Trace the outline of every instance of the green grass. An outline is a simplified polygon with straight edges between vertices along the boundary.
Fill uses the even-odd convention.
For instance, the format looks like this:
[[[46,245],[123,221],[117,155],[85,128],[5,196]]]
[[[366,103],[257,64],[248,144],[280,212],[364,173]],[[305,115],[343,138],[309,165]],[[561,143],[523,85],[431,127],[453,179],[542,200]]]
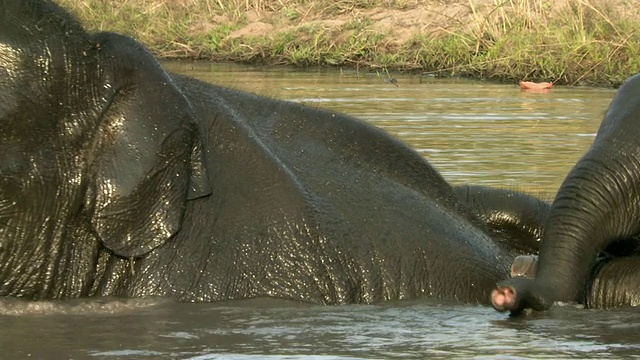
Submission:
[[[141,41],[156,55],[163,58],[186,58],[273,64],[352,66],[360,69],[413,71],[446,76],[469,76],[500,81],[534,80],[554,82],[560,84],[617,85],[640,68],[640,17],[630,4],[613,6],[606,0],[472,0],[404,0],[344,0],[338,1],[304,0],[60,0],[61,4],[73,10],[89,28],[114,31],[130,35]],[[436,27],[415,33],[404,41],[397,41],[393,30],[378,31],[374,21],[366,15],[369,9],[403,10],[416,9],[430,4],[463,5],[469,8],[468,20],[453,19],[446,29]],[[228,37],[231,33],[256,20],[273,24],[274,30],[256,36]],[[326,26],[310,20],[329,20],[337,18],[347,19],[342,25]]]

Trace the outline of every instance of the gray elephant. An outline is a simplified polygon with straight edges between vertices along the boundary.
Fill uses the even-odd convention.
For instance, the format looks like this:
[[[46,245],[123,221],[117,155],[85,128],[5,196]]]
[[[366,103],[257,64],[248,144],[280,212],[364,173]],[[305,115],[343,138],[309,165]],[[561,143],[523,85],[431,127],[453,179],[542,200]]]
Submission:
[[[272,297],[331,304],[431,297],[487,303],[491,285],[508,274],[510,262],[518,254],[535,252],[549,204],[521,193],[480,187],[452,187],[418,153],[377,128],[342,114],[223,88],[185,77],[166,73],[144,47],[130,38],[111,33],[87,34],[72,16],[49,0],[1,0],[0,5],[0,253],[0,295],[32,299],[59,299],[89,296],[169,296],[181,301],[211,301],[259,297]]]
[[[515,278],[500,282],[492,292],[491,299],[495,309],[519,314],[523,309],[546,310],[556,301],[579,301],[591,306],[606,307],[640,305],[640,190],[640,139],[634,132],[640,121],[640,75],[635,75],[627,80],[619,89],[606,114],[592,146],[569,173],[562,184],[550,209],[544,232],[535,279]]]

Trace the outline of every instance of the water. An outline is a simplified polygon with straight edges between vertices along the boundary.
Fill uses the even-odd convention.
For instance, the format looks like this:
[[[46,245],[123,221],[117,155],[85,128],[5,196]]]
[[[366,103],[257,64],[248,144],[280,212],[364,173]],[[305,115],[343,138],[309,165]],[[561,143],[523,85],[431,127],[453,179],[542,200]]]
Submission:
[[[577,309],[571,306],[554,309],[547,313],[526,318],[510,318],[485,307],[429,301],[392,303],[379,305],[319,306],[272,300],[253,300],[216,304],[175,304],[168,300],[145,301],[133,300],[122,302],[112,300],[105,303],[86,301],[74,304],[62,303],[46,304],[40,312],[31,306],[30,313],[19,315],[14,303],[12,315],[1,316],[0,343],[2,358],[63,359],[260,359],[268,358],[291,359],[467,358],[471,357],[502,358],[612,358],[628,356],[640,351],[640,311],[619,309],[609,311]],[[0,309],[11,307],[0,303]]]
[[[589,310],[566,306],[541,314],[515,319],[486,307],[429,300],[381,304],[328,307],[273,300],[255,300],[210,304],[179,304],[163,299],[126,300],[103,299],[86,301],[31,303],[0,300],[0,359],[257,359],[466,358],[614,358],[634,356],[640,349],[640,311],[635,309]],[[515,85],[502,85],[460,80],[421,79],[415,76],[398,76],[398,87],[385,81],[385,75],[320,70],[300,71],[188,62],[166,64],[168,69],[224,85],[248,90],[260,94],[338,110],[372,122],[408,143],[427,158],[452,184],[470,183],[520,189],[551,197],[565,174],[591,143],[614,91],[605,89],[558,88],[547,94],[522,93]]]

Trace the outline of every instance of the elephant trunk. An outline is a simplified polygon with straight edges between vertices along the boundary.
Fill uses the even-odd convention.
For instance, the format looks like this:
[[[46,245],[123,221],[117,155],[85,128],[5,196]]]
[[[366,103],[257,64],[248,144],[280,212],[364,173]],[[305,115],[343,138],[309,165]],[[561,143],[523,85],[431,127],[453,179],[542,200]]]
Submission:
[[[640,215],[638,208],[639,196],[635,184],[640,184],[640,163],[635,156],[630,156],[631,148],[616,146],[619,150],[612,154],[612,145],[605,141],[598,141],[570,172],[560,188],[551,208],[544,232],[535,279],[514,278],[499,283],[491,296],[493,305],[496,310],[518,312],[525,308],[544,310],[550,307],[554,301],[582,301],[585,296],[584,290],[590,272],[598,254],[606,248],[609,244],[618,240],[631,238],[638,230],[638,219]]]
[[[583,300],[584,288],[598,253],[619,240],[631,240],[638,233],[640,221],[640,139],[636,131],[640,117],[640,73],[629,79],[621,86],[608,109],[591,148],[570,172],[560,189],[549,213],[544,232],[535,280],[523,278],[512,278],[499,283],[490,295],[495,310],[517,313],[526,308],[544,310],[557,300]]]
[[[633,183],[633,174],[628,171],[628,166],[603,158],[597,150],[593,150],[580,160],[565,180],[559,191],[550,211],[542,244],[535,282],[550,296],[549,301],[574,301],[583,298],[584,285],[589,275],[589,271],[597,256],[609,243],[632,235],[633,218],[637,216],[637,210],[629,200],[637,195],[629,193],[636,189],[627,185]]]

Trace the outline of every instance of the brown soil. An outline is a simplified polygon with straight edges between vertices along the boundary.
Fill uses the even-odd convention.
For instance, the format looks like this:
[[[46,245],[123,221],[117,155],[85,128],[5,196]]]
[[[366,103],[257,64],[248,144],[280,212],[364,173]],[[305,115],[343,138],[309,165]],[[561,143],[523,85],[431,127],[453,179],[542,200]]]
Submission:
[[[474,16],[474,11],[484,9],[493,4],[493,0],[478,0],[473,10],[467,3],[461,2],[445,4],[441,1],[422,1],[406,9],[392,9],[379,7],[364,9],[353,8],[332,14],[331,19],[323,19],[325,12],[314,13],[307,5],[288,10],[302,15],[293,20],[288,20],[282,11],[263,11],[259,12],[255,10],[248,11],[243,14],[247,19],[247,25],[231,33],[228,38],[261,37],[274,33],[286,31],[299,26],[311,26],[325,28],[337,28],[348,22],[366,21],[371,24],[371,29],[378,32],[392,34],[395,42],[399,44],[404,43],[414,34],[418,33],[426,35],[446,31],[451,28],[460,28],[460,24],[471,24]],[[224,23],[225,19],[221,18],[219,24]]]
[[[317,3],[313,2],[275,9],[251,10],[240,14],[247,19],[247,25],[231,33],[228,38],[262,37],[292,29],[301,26],[312,26],[330,29],[339,27],[349,22],[366,21],[373,31],[391,35],[392,41],[399,45],[404,43],[416,34],[433,35],[444,32],[456,32],[461,29],[468,30],[473,27],[482,26],[501,17],[507,17],[511,14],[503,12],[515,9],[532,15],[543,6],[543,13],[555,13],[569,10],[569,6],[579,1],[573,0],[538,1],[463,0],[415,0],[403,2],[403,7],[383,6],[368,8],[353,7],[328,11],[316,10]],[[626,0],[609,0],[605,4],[608,9],[622,17],[640,19],[639,12]],[[213,20],[218,24],[229,23],[228,19],[223,16]],[[503,3],[507,4],[503,7],[498,5]]]
[[[165,58],[188,58],[238,62],[261,62],[269,64],[330,65],[423,72],[446,76],[472,76],[485,79],[551,81],[558,84],[617,85],[639,67],[637,49],[640,14],[633,2],[626,0],[341,0],[334,1],[298,0],[105,0],[56,0],[80,13],[88,28],[126,33],[144,43],[155,55]]]

